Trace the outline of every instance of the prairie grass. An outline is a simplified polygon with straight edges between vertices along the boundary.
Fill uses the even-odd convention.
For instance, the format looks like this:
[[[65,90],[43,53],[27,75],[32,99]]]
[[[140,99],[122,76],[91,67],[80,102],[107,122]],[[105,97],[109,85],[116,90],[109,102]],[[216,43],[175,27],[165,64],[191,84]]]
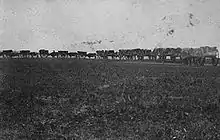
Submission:
[[[184,140],[193,139],[220,139],[220,132],[219,117],[220,113],[217,90],[214,81],[215,77],[219,77],[220,67],[195,67],[160,65],[155,65],[144,63],[127,63],[115,61],[56,59],[58,60],[37,59],[0,60],[1,78],[0,102],[1,128],[0,139],[83,139],[98,139],[133,139],[144,139],[148,140],[157,139],[180,139]]]

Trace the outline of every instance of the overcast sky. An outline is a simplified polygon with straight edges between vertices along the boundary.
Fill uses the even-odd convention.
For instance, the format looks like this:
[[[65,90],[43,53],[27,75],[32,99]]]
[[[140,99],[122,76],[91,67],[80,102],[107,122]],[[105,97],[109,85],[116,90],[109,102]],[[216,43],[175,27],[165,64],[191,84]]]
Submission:
[[[92,52],[98,49],[108,49],[135,48],[174,47],[196,47],[204,45],[216,46],[220,47],[220,0],[1,0],[0,7],[0,49],[12,49],[16,50],[25,49],[30,49],[36,51],[43,48],[51,50],[66,50],[73,51],[80,50]],[[83,42],[97,42],[98,39],[103,42],[92,45],[81,44]]]

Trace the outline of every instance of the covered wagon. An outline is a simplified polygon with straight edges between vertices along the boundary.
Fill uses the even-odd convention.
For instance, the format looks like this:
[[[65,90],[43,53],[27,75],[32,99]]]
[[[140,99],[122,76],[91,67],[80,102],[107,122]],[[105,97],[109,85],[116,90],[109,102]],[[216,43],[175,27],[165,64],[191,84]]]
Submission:
[[[189,65],[194,64],[200,66],[205,64],[205,62],[206,58],[211,58],[212,61],[211,62],[213,66],[216,66],[218,63],[219,53],[217,49],[217,47],[213,47],[205,46],[206,47],[194,48],[183,48],[181,52],[181,59],[182,59],[184,63]]]
[[[214,47],[204,46],[205,47],[200,47],[202,54],[202,58],[201,65],[204,65],[205,63],[206,58],[210,58],[211,60],[211,62],[213,66],[217,66],[218,65],[219,57],[219,52],[217,48],[218,47]]]

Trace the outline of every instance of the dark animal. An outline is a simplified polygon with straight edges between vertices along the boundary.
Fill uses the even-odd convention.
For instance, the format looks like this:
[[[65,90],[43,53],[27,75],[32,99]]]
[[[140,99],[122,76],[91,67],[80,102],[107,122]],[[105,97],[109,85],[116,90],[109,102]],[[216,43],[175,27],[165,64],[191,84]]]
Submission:
[[[97,50],[96,53],[98,58],[101,59],[105,59],[105,51],[103,50]]]
[[[44,49],[40,49],[42,50],[39,50],[40,57],[43,58],[47,58],[49,55],[49,51]]]
[[[89,57],[89,59],[94,58],[96,59],[96,53],[89,53],[88,52],[87,57]]]
[[[59,57],[63,58],[68,57],[68,51],[58,51],[58,57]]]
[[[81,51],[77,51],[79,58],[86,58],[87,54],[87,52]]]
[[[53,51],[53,52],[50,53],[50,56],[53,58],[57,57],[58,59],[58,52]]]
[[[73,57],[77,58],[77,53],[75,52],[69,52],[68,54],[71,59]]]
[[[21,50],[19,54],[20,54],[20,57],[24,58],[28,58],[30,55],[30,50]]]
[[[30,52],[31,59],[32,58],[36,58],[37,57],[38,59],[38,53],[36,52]]]

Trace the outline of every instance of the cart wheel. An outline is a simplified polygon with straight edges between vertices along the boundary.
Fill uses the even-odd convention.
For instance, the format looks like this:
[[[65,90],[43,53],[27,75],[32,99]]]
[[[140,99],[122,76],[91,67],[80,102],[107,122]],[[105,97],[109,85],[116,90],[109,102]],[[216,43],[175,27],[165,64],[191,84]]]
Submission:
[[[204,66],[205,62],[205,58],[206,57],[202,58],[201,57],[200,66]]]
[[[192,64],[192,58],[187,58],[187,63],[190,67]]]
[[[218,64],[219,59],[215,57],[216,58],[212,58],[212,64],[213,66],[217,66]]]

